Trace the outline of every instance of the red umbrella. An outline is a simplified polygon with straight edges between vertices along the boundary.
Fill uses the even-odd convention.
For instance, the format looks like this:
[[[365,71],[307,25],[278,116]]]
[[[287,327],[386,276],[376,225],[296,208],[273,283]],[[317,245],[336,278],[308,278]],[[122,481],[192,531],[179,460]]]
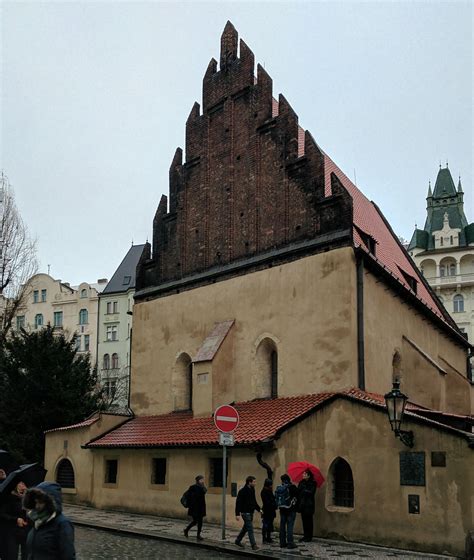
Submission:
[[[303,474],[306,470],[310,471],[313,475],[315,481],[318,488],[322,486],[325,480],[325,479],[319,468],[305,461],[300,461],[288,464],[287,472],[291,479],[295,482],[299,482],[303,479]]]

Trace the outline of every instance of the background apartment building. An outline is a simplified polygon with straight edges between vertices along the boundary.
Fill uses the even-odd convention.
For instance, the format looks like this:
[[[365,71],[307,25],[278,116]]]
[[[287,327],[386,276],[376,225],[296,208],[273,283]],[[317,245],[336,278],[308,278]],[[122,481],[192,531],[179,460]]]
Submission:
[[[16,314],[13,327],[17,330],[24,328],[28,330],[37,330],[49,324],[56,329],[61,330],[69,337],[77,334],[76,343],[78,352],[89,352],[91,365],[95,367],[97,358],[96,350],[97,346],[97,326],[99,293],[107,284],[107,279],[99,279],[97,283],[91,284],[83,282],[78,286],[71,286],[44,273],[39,273],[30,278],[27,284],[26,297],[24,302]]]
[[[110,407],[117,409],[126,409],[128,405],[129,381],[130,376],[131,350],[132,313],[135,289],[136,269],[138,262],[142,255],[145,245],[132,245],[123,260],[99,297],[98,348],[97,352],[99,377],[108,397]]]

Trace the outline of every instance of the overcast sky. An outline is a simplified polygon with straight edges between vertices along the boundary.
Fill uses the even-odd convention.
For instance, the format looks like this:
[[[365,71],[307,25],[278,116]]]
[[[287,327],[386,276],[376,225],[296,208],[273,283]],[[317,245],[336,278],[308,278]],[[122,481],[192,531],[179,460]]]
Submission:
[[[51,264],[51,275],[74,284],[112,275],[131,244],[151,239],[152,219],[162,193],[168,193],[168,169],[176,147],[184,145],[184,124],[195,100],[200,101],[202,78],[211,57],[219,58],[220,36],[228,18],[274,80],[274,94],[283,93],[299,116],[300,125],[310,130],[317,142],[370,199],[375,200],[398,234],[410,239],[415,223],[423,227],[428,179],[434,183],[440,162],[448,161],[455,183],[461,173],[468,221],[474,221],[472,186],[473,168],[472,102],[473,54],[473,5],[472,1],[374,2],[99,2],[5,2],[1,3],[2,33],[2,110],[0,163],[15,190],[19,208],[37,242],[42,272]]]

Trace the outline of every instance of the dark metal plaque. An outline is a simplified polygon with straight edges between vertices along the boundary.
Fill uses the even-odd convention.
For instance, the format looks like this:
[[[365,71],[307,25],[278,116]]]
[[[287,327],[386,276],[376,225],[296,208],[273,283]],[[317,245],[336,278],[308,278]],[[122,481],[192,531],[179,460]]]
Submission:
[[[233,497],[237,497],[237,484],[236,482],[232,482],[231,485],[231,496]]]
[[[431,466],[434,467],[446,467],[446,453],[444,452],[432,452],[431,455]]]
[[[400,485],[419,486],[425,486],[425,452],[400,452]]]
[[[408,495],[408,510],[409,514],[420,514],[420,499],[419,495]]]

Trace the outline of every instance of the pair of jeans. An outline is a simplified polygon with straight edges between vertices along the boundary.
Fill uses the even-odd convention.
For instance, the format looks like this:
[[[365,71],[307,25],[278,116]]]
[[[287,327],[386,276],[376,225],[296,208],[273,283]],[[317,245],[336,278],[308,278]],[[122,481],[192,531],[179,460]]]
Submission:
[[[262,519],[262,532],[263,542],[268,541],[271,539],[271,535],[274,529],[273,525],[273,521],[274,517],[270,518],[263,516]]]
[[[253,513],[241,513],[242,521],[243,519],[244,524],[236,540],[237,543],[240,543],[244,537],[247,532],[248,534],[249,540],[252,546],[256,546],[256,542],[254,534],[253,521]]]
[[[294,543],[293,530],[295,522],[296,516],[296,511],[287,511],[280,509],[280,530],[279,534],[280,546],[284,547],[288,545]]]

